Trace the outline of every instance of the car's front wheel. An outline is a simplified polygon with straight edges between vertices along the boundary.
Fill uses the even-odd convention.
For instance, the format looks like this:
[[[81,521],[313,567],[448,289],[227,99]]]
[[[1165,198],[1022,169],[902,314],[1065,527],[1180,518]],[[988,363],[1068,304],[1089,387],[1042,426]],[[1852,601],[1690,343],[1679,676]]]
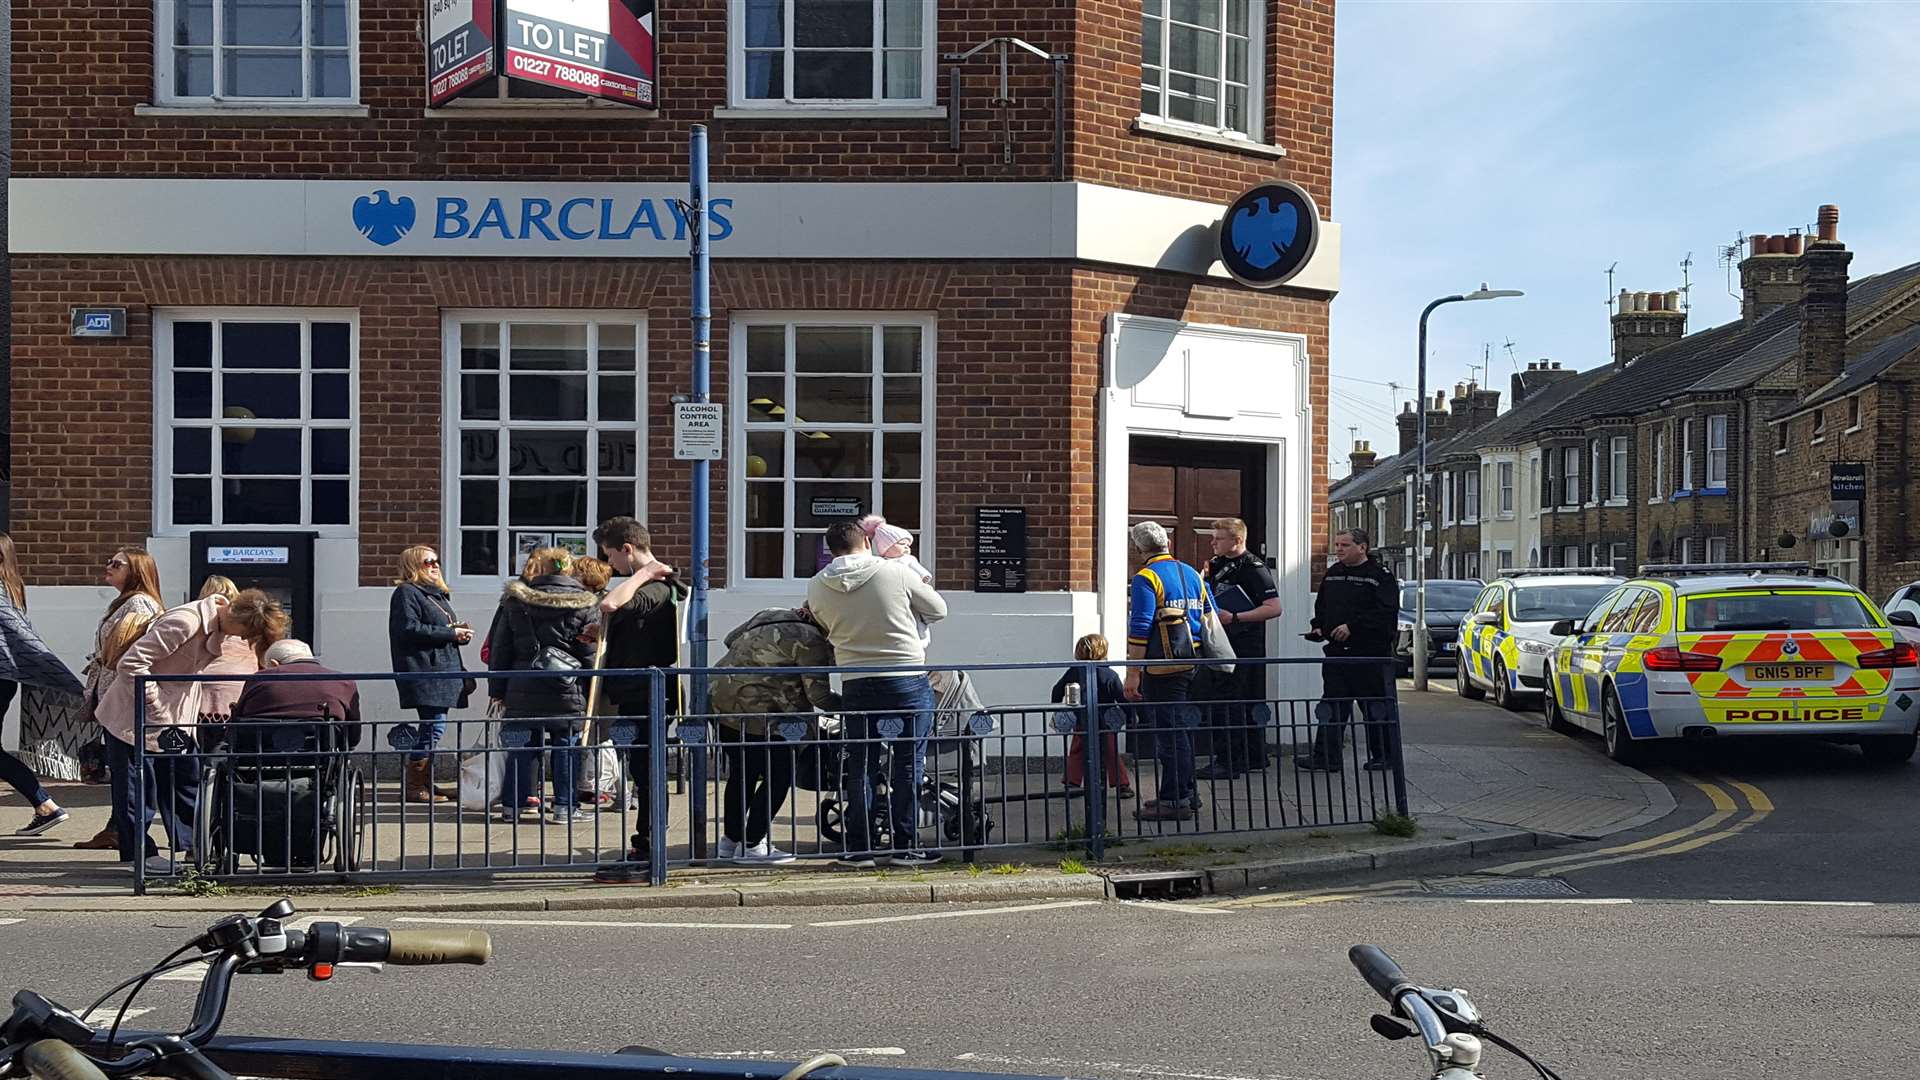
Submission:
[[[1878,766],[1895,766],[1908,763],[1920,746],[1920,736],[1908,735],[1884,735],[1862,737],[1860,745],[1863,754],[1869,763]]]
[[[1503,659],[1496,659],[1494,670],[1494,686],[1493,693],[1495,703],[1502,708],[1511,711],[1518,711],[1520,707],[1516,696],[1512,688],[1508,670]]]

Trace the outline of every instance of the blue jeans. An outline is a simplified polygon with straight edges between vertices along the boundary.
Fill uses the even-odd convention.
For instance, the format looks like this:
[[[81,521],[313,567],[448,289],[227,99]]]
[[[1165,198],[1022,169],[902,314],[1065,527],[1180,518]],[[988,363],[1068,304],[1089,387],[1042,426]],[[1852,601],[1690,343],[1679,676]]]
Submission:
[[[893,850],[917,850],[918,794],[924,770],[925,752],[932,725],[933,694],[926,675],[899,677],[868,677],[846,680],[841,694],[846,712],[844,845],[848,854],[874,851],[871,832],[872,776],[870,762],[883,744],[890,752],[888,801]],[[890,719],[903,722],[899,737],[883,738],[880,722]]]
[[[415,710],[421,721],[417,724],[396,724],[389,729],[387,737],[390,747],[397,749],[408,749],[408,760],[429,760],[444,734],[448,710],[441,707],[417,707]]]
[[[518,810],[528,797],[539,796],[541,789],[540,776],[543,748],[550,758],[553,793],[551,805],[562,809],[575,806],[580,735],[569,720],[507,721],[501,723],[502,742],[509,746],[507,770],[503,778],[502,807]],[[523,733],[526,737],[524,743],[513,736]]]
[[[201,757],[191,747],[185,755],[146,754],[144,776],[135,772],[134,747],[109,734],[105,740],[110,764],[114,812],[112,816],[118,837],[120,860],[126,862],[158,853],[148,833],[156,811],[161,816],[173,852],[184,855],[191,847],[200,786]],[[135,824],[144,785],[144,819]]]
[[[1191,672],[1165,675],[1144,675],[1142,679],[1142,695],[1149,704],[1144,711],[1153,732],[1153,741],[1158,770],[1158,799],[1163,802],[1176,802],[1197,798],[1193,746],[1187,706],[1194,676]]]

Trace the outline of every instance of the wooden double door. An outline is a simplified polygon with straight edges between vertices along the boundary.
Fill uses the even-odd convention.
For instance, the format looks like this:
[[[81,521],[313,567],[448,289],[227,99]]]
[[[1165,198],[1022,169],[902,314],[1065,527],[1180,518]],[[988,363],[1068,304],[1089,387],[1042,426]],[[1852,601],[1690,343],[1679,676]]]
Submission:
[[[1266,552],[1267,449],[1264,445],[1137,436],[1131,439],[1128,525],[1151,519],[1167,527],[1176,558],[1202,569],[1211,555],[1212,522],[1221,517],[1239,517],[1249,524],[1248,549],[1263,556]]]

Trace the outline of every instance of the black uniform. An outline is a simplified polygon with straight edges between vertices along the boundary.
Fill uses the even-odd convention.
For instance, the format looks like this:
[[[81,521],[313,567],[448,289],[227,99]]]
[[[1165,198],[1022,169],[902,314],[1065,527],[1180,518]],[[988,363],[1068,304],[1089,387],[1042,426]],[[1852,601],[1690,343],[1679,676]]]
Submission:
[[[1356,567],[1337,562],[1326,571],[1316,598],[1312,627],[1325,637],[1324,653],[1329,657],[1392,657],[1398,622],[1399,584],[1390,570],[1371,558]],[[1351,705],[1359,705],[1365,721],[1369,763],[1391,761],[1390,714],[1382,702],[1395,694],[1390,665],[1332,664],[1323,665],[1323,696],[1314,752],[1314,763],[1334,769],[1340,768],[1345,726]],[[1333,629],[1345,625],[1350,633],[1345,642],[1332,640]]]
[[[1226,681],[1222,695],[1229,703],[1220,709],[1214,723],[1220,726],[1209,776],[1229,776],[1265,766],[1267,757],[1266,732],[1253,720],[1251,703],[1265,701],[1267,665],[1241,663]],[[1246,599],[1235,604],[1246,611],[1278,596],[1275,580],[1262,559],[1249,551],[1236,556],[1214,556],[1207,565],[1205,580],[1223,614],[1227,636],[1237,658],[1266,658],[1267,622],[1233,622],[1221,600],[1222,593],[1236,590]]]

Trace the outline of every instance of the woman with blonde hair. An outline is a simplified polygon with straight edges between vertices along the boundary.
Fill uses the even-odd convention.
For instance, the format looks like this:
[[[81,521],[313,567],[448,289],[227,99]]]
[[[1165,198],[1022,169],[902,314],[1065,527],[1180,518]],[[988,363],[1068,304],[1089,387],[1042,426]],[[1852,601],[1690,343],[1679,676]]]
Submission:
[[[244,638],[258,660],[269,646],[288,635],[290,620],[278,602],[259,589],[248,589],[230,600],[216,594],[163,612],[121,658],[96,714],[109,736],[108,749],[115,776],[115,801],[120,819],[130,826],[118,836],[121,861],[131,862],[144,851],[149,873],[177,873],[176,862],[159,858],[147,830],[157,809],[176,857],[190,857],[194,815],[199,795],[200,759],[193,755],[204,684],[199,682],[147,682],[143,688],[144,714],[136,708],[135,682],[146,675],[203,675],[223,657],[225,636]],[[133,741],[143,733],[146,754],[144,775],[135,778]]]
[[[0,531],[0,718],[5,713],[22,684],[31,684],[78,695],[81,689],[79,681],[41,640],[26,618],[26,592],[13,539]],[[37,836],[69,820],[69,815],[41,785],[31,766],[0,748],[0,778],[14,788],[34,808],[34,817],[14,835]]]
[[[99,704],[119,676],[116,669],[120,658],[144,634],[163,609],[157,563],[147,551],[133,547],[120,547],[107,561],[102,581],[117,591],[96,629],[94,648],[83,669],[85,716],[97,722]],[[117,850],[120,835],[131,835],[131,821],[121,821],[121,800],[115,799],[108,825],[93,837],[73,845],[80,849]],[[113,775],[109,756],[109,781],[118,792],[125,778]],[[101,737],[100,725],[94,724],[94,737]]]
[[[389,616],[390,655],[395,673],[465,671],[460,648],[473,640],[472,628],[456,616],[438,554],[430,545],[414,545],[401,552]],[[434,751],[444,734],[446,718],[452,708],[465,707],[470,691],[461,679],[398,680],[397,689],[400,707],[416,711],[419,724],[394,724],[386,735],[391,748],[408,751],[405,769],[404,800],[410,802],[430,804],[450,801],[447,794],[432,787]]]
[[[203,684],[198,719],[201,723],[223,723],[228,720],[244,686],[244,679]],[[247,676],[259,672],[261,664],[252,644],[245,639],[228,634],[222,637],[221,656],[206,672]],[[198,594],[199,600],[218,595],[231,601],[239,596],[240,591],[232,579],[219,575],[208,575]]]

